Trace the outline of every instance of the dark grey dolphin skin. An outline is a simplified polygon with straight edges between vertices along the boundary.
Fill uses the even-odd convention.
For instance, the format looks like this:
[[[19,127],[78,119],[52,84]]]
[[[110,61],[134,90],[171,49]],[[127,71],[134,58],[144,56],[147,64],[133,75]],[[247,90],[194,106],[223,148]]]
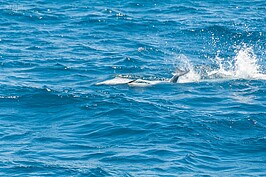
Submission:
[[[169,82],[176,83],[178,81],[179,77],[184,75],[188,73],[190,71],[188,70],[184,70],[184,71],[177,68],[175,73],[173,77],[169,80]]]

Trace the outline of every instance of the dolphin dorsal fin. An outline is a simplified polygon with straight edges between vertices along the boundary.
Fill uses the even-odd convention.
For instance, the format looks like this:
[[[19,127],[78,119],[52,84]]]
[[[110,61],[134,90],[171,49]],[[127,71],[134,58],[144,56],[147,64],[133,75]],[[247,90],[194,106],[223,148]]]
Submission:
[[[177,67],[173,77],[169,80],[169,82],[176,83],[179,77],[184,75],[188,73],[190,70],[186,69],[188,70],[182,70],[178,68]]]

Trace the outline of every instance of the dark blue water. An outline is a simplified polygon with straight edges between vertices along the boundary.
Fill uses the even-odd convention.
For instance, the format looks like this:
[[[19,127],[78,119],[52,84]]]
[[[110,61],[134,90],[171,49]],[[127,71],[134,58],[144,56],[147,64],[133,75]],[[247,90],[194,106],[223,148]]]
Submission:
[[[180,176],[184,175],[237,176],[262,176],[266,174],[266,62],[266,1],[258,0],[244,2],[239,0],[225,1],[202,0],[196,1],[159,1],[155,0],[147,1],[74,1],[52,0],[24,1],[7,0],[0,3],[0,176]],[[191,71],[189,75],[184,77],[176,84],[161,84],[148,87],[134,87],[126,85],[97,85],[95,84],[119,76],[154,80],[170,78],[176,67],[188,67]]]

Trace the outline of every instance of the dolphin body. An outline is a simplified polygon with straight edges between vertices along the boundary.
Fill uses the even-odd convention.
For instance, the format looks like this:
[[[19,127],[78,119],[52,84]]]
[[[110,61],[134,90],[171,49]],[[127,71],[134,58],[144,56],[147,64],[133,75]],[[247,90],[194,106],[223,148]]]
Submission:
[[[162,83],[177,83],[178,80],[180,76],[182,76],[188,73],[190,71],[188,70],[181,70],[177,68],[174,74],[173,73],[173,77],[168,80],[162,81],[155,80],[155,81],[146,80],[140,79],[131,79],[120,77],[116,77],[113,79],[101,82],[96,84],[97,85],[114,85],[127,84],[131,86],[145,86],[154,85]]]

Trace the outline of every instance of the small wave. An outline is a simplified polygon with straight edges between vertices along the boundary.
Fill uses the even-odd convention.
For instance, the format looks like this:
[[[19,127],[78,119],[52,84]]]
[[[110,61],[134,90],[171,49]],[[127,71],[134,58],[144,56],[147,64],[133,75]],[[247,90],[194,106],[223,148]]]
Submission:
[[[67,16],[61,13],[55,13],[56,11],[56,9],[52,9],[40,8],[33,7],[26,5],[8,5],[3,8],[3,14],[8,17],[12,16],[15,19],[19,21],[22,20],[28,20],[36,22],[46,22],[53,23],[59,21],[64,20],[68,17]],[[50,12],[53,11],[53,13]]]
[[[37,87],[31,86],[25,84],[25,86],[19,85],[10,85],[12,84],[4,85],[2,84],[0,88],[2,89],[0,90],[5,90],[5,92],[0,92],[0,100],[5,101],[16,101],[28,103],[28,106],[35,107],[49,107],[62,105],[69,104],[77,102],[79,102],[80,98],[79,95],[68,90],[55,90],[46,86],[41,87]]]
[[[231,26],[225,26],[222,24],[214,24],[209,26],[203,25],[196,28],[194,26],[190,28],[185,28],[182,33],[187,33],[191,35],[197,35],[195,36],[206,38],[204,37],[209,36],[215,43],[215,40],[222,41],[225,43],[224,45],[230,41],[236,43],[234,44],[241,43],[249,43],[258,44],[259,41],[265,40],[265,35],[262,31],[261,29],[248,29],[250,28],[244,29],[238,24],[231,24]]]

